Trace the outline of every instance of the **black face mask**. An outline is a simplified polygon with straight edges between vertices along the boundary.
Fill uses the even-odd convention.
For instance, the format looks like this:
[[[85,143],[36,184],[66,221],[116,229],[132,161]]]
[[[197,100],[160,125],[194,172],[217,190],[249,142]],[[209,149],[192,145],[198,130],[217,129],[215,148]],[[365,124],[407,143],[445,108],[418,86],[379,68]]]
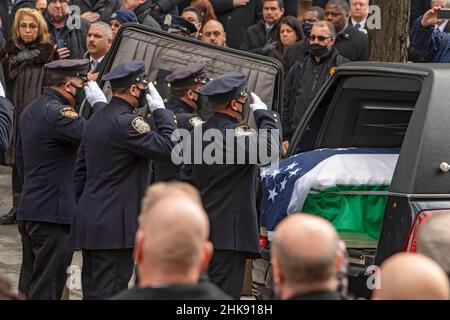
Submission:
[[[143,89],[137,88],[140,90],[139,97],[137,97],[138,103],[138,108],[141,108],[145,106],[147,102],[146,98],[146,94],[145,89]]]
[[[313,26],[313,24],[306,22],[307,23],[303,23],[302,27],[304,35],[306,36],[304,37],[309,37],[310,34]]]
[[[327,46],[326,45],[322,45],[314,44],[310,46],[310,51],[312,55],[318,58],[321,58],[326,56],[329,52],[329,50]]]
[[[249,100],[245,100],[247,101],[243,103],[237,100],[235,100],[237,103],[242,105],[242,111],[236,110],[233,109],[233,111],[237,112],[241,117],[242,118],[241,121],[245,119],[245,117],[248,113],[249,108],[249,104],[246,102]]]
[[[85,97],[84,87],[78,87],[76,86],[72,83],[70,83],[72,86],[76,88],[76,92],[75,95],[70,92],[67,92],[74,98],[75,102],[75,107],[77,107],[81,105]]]
[[[195,100],[193,99],[197,107],[197,110],[200,110],[208,107],[209,103],[209,102],[207,97],[202,95],[197,91],[192,90],[194,91],[193,92],[197,94],[198,98]]]

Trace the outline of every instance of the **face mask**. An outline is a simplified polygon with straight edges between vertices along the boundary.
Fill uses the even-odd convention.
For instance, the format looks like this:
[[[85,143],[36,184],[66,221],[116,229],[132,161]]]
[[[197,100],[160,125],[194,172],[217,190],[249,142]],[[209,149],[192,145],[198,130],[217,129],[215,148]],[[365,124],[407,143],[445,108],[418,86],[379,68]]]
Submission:
[[[313,25],[310,23],[307,22],[302,25],[303,32],[305,36],[305,37],[309,37],[310,33],[311,33],[312,27]]]
[[[318,58],[321,58],[325,56],[329,53],[329,50],[327,46],[325,45],[321,45],[315,44],[310,46],[310,50],[312,55]]]
[[[197,110],[200,110],[208,107],[209,103],[209,102],[206,96],[200,95],[201,94],[197,91],[192,91],[198,95],[196,96],[198,96],[196,100],[192,99],[196,104],[197,108]]]
[[[72,86],[76,88],[76,91],[75,95],[70,92],[68,92],[74,99],[75,100],[75,104],[74,106],[76,107],[81,105],[85,97],[84,87],[78,87],[76,86],[72,83],[70,83]]]
[[[145,89],[141,89],[137,88],[140,90],[139,97],[137,97],[138,103],[138,108],[140,108],[144,107],[147,102],[146,98],[146,94]]]

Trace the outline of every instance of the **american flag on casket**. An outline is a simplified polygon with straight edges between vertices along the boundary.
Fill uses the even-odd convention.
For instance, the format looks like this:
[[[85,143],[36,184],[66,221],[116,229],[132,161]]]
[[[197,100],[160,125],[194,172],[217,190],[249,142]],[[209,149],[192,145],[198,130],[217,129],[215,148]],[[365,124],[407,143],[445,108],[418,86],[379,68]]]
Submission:
[[[266,228],[269,232],[273,231],[279,222],[289,214],[301,212],[322,216],[331,222],[339,232],[358,232],[373,238],[378,239],[389,188],[397,161],[399,152],[399,148],[342,148],[338,149],[323,149],[302,153],[283,160],[276,164],[261,168],[260,173],[262,184],[262,195],[260,225]]]

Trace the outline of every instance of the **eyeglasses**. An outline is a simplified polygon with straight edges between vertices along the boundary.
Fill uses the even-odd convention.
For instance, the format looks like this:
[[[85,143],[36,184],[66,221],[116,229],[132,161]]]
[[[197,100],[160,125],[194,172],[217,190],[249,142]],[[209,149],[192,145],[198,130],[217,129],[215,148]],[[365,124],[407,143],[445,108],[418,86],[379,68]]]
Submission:
[[[332,38],[331,36],[325,37],[327,36],[320,36],[310,35],[309,37],[310,41],[315,41],[316,39],[320,42],[322,42],[326,40],[327,39]]]

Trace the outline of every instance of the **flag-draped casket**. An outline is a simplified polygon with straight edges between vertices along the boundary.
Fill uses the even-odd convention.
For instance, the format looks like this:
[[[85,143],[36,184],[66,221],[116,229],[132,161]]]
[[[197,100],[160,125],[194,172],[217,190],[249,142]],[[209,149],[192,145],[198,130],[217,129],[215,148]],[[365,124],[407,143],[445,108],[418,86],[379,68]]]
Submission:
[[[339,232],[354,232],[363,234],[375,239],[379,237],[387,195],[399,154],[399,149],[383,148],[347,148],[343,149],[323,149],[302,153],[291,157],[269,167],[261,167],[262,196],[260,224],[269,231],[273,231],[278,223],[289,214],[301,212],[322,216],[331,222]]]

